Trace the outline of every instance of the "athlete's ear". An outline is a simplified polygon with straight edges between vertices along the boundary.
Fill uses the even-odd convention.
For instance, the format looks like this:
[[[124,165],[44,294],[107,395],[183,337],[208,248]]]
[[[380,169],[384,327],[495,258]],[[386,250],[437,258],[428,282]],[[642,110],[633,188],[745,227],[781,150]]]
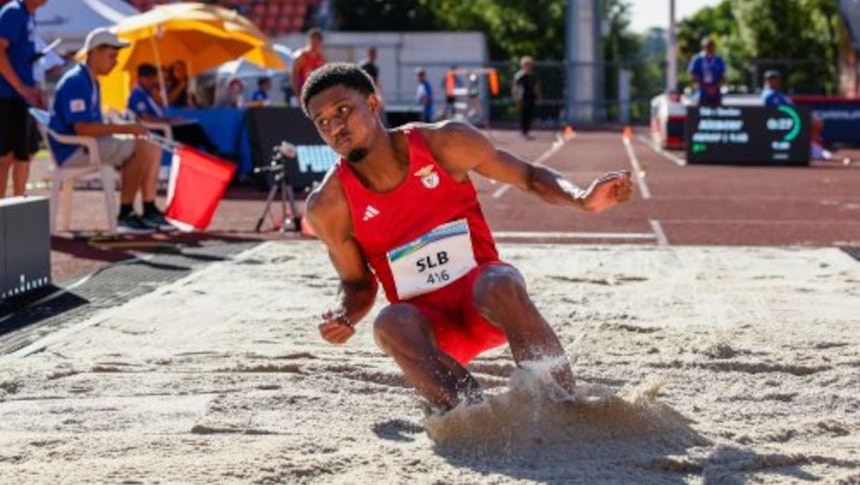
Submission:
[[[379,100],[376,94],[372,93],[368,95],[367,99],[367,103],[371,110],[375,113],[378,111],[379,107]]]

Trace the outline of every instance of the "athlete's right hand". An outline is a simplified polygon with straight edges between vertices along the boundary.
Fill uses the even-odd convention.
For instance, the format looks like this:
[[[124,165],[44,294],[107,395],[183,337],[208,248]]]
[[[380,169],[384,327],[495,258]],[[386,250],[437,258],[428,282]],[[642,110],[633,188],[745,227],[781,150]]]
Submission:
[[[354,327],[350,324],[343,311],[329,310],[323,313],[322,317],[325,321],[318,326],[322,337],[327,341],[334,344],[344,344],[355,332]]]

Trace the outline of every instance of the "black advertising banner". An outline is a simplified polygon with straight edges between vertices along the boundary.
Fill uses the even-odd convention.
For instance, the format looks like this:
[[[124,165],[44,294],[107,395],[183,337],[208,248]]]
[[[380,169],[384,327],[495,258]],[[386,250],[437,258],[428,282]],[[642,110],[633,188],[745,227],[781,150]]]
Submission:
[[[256,166],[265,166],[269,164],[276,147],[285,141],[295,145],[297,149],[297,158],[292,160],[284,160],[288,183],[295,189],[302,189],[312,186],[314,182],[320,182],[328,170],[339,158],[335,152],[323,142],[314,126],[299,108],[284,107],[248,108],[248,114],[252,149]]]
[[[773,106],[747,106],[691,107],[687,109],[685,136],[687,162],[691,164],[728,164],[785,166],[790,165],[808,165],[810,156],[809,112],[806,107],[791,105]]]

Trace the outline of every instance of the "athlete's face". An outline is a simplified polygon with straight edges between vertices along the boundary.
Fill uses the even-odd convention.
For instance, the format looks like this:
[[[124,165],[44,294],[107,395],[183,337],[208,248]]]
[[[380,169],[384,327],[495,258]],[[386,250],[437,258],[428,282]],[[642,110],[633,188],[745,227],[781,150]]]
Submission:
[[[323,140],[341,156],[354,163],[359,162],[365,157],[372,138],[373,131],[378,127],[378,101],[375,95],[365,95],[354,89],[341,85],[336,85],[322,91],[308,101],[308,111],[311,118]]]

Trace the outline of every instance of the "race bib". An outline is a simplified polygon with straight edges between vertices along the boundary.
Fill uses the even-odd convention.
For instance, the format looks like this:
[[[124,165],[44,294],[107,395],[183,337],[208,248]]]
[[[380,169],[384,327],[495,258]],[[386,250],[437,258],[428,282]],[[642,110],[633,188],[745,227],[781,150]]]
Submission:
[[[462,277],[477,266],[472,247],[468,223],[465,218],[441,225],[412,241],[388,252],[387,257],[399,298],[407,299],[442,288]]]

